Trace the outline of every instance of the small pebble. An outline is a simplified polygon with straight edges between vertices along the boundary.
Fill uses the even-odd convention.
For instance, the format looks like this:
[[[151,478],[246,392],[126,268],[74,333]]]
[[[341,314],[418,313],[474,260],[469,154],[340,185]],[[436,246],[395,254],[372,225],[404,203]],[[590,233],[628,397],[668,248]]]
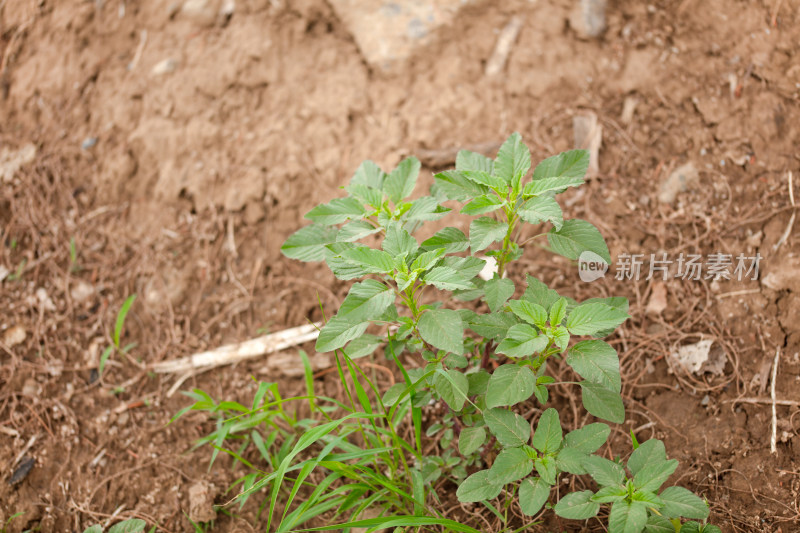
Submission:
[[[708,406],[709,402],[710,402],[710,398],[708,394],[706,394],[702,399],[700,403],[701,403],[702,406]]]
[[[88,137],[83,140],[81,147],[84,150],[88,150],[93,147],[97,144],[98,140],[96,137]]]
[[[6,330],[3,336],[3,343],[10,348],[22,343],[26,338],[27,335],[25,329],[17,325],[18,326],[13,326]]]

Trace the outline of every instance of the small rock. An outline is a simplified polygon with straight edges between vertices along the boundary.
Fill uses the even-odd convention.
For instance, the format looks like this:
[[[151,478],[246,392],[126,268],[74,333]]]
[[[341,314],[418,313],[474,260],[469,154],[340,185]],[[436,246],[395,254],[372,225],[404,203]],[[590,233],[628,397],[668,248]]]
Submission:
[[[222,18],[227,20],[231,18],[234,13],[235,9],[235,0],[224,0],[220,9],[219,13]]]
[[[5,331],[3,338],[3,342],[6,346],[10,348],[22,343],[27,337],[26,330],[22,327],[17,325],[9,328]]]
[[[710,402],[710,397],[707,393],[702,399],[700,403],[701,403],[702,406],[708,406]]]
[[[155,65],[151,71],[152,75],[156,76],[161,75],[175,71],[178,65],[178,61],[172,58],[168,58],[161,61]]]
[[[693,163],[690,162],[674,170],[665,181],[662,182],[659,195],[659,202],[670,204],[674,202],[679,192],[685,191],[694,186],[699,181],[699,172]]]
[[[35,157],[37,152],[36,147],[32,144],[28,144],[17,150],[10,150],[7,148],[0,149],[0,182],[10,182],[20,168],[27,163],[31,162]]]
[[[710,339],[705,339],[693,344],[679,347],[678,350],[669,355],[670,360],[677,366],[681,368],[688,373],[701,374],[705,372],[709,372],[718,375],[723,373],[726,360],[724,351],[720,349],[712,352],[711,348],[714,341]]]
[[[487,281],[493,278],[494,274],[498,272],[498,265],[496,259],[493,257],[488,257],[484,256],[480,258],[486,262],[484,266],[478,275],[483,280]]]
[[[46,289],[39,287],[35,293],[37,302],[40,308],[46,311],[55,311],[56,307],[52,300],[47,293]]]
[[[575,7],[570,17],[570,25],[575,31],[579,38],[587,39],[600,37],[606,31],[606,0],[580,0],[579,5]]]
[[[10,270],[5,267],[4,265],[0,265],[0,282],[1,282],[10,274]]]
[[[662,282],[655,282],[646,308],[646,313],[650,315],[658,315],[662,313],[667,306],[667,293],[665,284]]]
[[[84,303],[95,294],[95,288],[90,284],[80,279],[70,290],[70,296],[74,303]]]
[[[599,171],[599,149],[602,143],[602,125],[599,124],[597,115],[593,112],[589,111],[575,116],[573,118],[574,140],[576,149],[581,149],[588,150],[590,154],[590,161],[586,176],[590,178],[596,177]]]
[[[621,115],[620,119],[624,125],[629,125],[633,120],[635,110],[638,104],[638,100],[634,97],[630,96],[625,98]]]
[[[95,146],[98,142],[98,138],[96,137],[88,137],[83,140],[83,141],[81,145],[82,150],[88,150]]]
[[[14,471],[9,481],[9,485],[15,485],[23,481],[28,475],[32,469],[35,463],[35,459],[27,456],[25,456],[20,462]]]
[[[39,391],[39,387],[36,381],[31,378],[25,379],[22,389],[22,394],[25,396],[34,397],[38,396]]]
[[[185,16],[201,26],[209,26],[214,24],[218,12],[210,0],[185,0],[181,9],[181,15]]]
[[[197,482],[189,488],[189,518],[196,523],[209,522],[216,519],[217,514],[214,508],[214,498],[216,491],[214,485],[206,482]]]

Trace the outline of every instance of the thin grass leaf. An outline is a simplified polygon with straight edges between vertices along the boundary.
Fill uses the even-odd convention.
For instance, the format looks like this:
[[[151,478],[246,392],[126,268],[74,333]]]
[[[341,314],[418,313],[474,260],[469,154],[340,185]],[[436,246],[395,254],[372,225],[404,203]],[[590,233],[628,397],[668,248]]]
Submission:
[[[113,340],[114,340],[114,344],[119,350],[120,346],[120,339],[123,327],[128,313],[136,298],[137,294],[133,294],[127,298],[120,309],[118,313],[115,325]]]

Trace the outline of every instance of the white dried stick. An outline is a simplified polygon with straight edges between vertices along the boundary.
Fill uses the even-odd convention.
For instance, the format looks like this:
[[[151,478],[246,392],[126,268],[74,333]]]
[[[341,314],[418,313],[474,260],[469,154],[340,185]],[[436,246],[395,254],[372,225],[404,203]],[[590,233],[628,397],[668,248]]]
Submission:
[[[150,369],[157,373],[177,373],[200,369],[206,370],[215,367],[231,364],[282,350],[318,338],[320,323],[315,323],[292,328],[239,343],[224,346],[208,351],[197,353],[177,359],[155,363]]]

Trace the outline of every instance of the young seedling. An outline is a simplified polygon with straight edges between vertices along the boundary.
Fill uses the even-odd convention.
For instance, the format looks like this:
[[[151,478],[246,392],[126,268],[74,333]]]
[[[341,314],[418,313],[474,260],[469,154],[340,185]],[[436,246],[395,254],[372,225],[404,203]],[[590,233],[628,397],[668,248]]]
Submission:
[[[112,339],[113,344],[106,347],[100,358],[98,368],[98,374],[102,375],[105,366],[110,355],[116,350],[122,354],[126,354],[137,345],[134,343],[130,343],[125,346],[121,346],[121,336],[124,326],[126,318],[136,298],[136,294],[132,294],[124,302],[117,315]]]

